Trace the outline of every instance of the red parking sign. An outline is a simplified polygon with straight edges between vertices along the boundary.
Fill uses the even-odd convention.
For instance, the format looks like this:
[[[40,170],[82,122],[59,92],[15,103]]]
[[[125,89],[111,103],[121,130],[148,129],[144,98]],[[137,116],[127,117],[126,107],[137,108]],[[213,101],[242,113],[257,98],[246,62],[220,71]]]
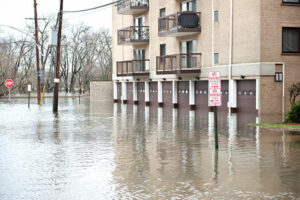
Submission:
[[[5,81],[5,85],[7,88],[11,88],[14,84],[14,82],[10,79],[9,79]]]
[[[221,76],[219,71],[211,71],[213,72],[209,72],[209,92],[208,103],[210,107],[219,106],[223,105],[222,104],[221,99]]]

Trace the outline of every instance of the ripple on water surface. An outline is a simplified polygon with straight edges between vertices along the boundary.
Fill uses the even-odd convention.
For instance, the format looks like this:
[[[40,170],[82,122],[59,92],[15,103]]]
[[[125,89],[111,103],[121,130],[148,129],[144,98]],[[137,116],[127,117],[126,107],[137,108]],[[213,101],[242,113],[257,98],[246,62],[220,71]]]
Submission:
[[[0,100],[0,199],[147,199],[295,199],[300,197],[300,138],[299,133],[277,132],[248,126],[247,124],[256,120],[256,115],[240,113],[229,116],[225,113],[219,113],[219,135],[220,149],[216,153],[214,146],[213,115],[204,112],[152,107],[148,108],[141,106],[121,105],[106,103],[93,103],[86,99],[68,99],[60,99],[59,112],[58,116],[52,113],[52,100],[47,98],[40,111],[34,103],[29,110],[25,100],[15,100],[10,104]]]

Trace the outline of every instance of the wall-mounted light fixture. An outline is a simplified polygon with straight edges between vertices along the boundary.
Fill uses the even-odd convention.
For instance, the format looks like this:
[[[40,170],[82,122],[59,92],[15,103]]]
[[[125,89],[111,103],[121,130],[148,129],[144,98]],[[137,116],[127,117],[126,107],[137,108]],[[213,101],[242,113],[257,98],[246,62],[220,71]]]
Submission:
[[[178,77],[178,80],[182,80],[182,77]]]
[[[150,83],[152,80],[153,79],[149,79]]]
[[[200,80],[200,77],[196,76],[198,77],[195,77],[196,80]]]
[[[130,80],[126,79],[127,82],[130,82],[128,81]]]
[[[281,72],[276,72],[275,75],[274,80],[275,78],[275,82],[282,82],[283,80],[283,73]]]
[[[245,79],[245,76],[243,75],[239,76],[242,78],[240,79]]]
[[[166,78],[161,79],[164,81],[166,81]]]
[[[136,78],[136,81],[140,81],[139,77],[137,80]]]

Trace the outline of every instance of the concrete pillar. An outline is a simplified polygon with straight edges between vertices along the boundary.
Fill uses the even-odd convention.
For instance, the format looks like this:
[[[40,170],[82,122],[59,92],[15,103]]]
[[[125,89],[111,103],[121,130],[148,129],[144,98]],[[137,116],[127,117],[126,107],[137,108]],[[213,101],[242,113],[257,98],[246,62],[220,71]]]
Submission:
[[[146,106],[149,106],[150,104],[150,91],[149,82],[145,82],[145,100]]]
[[[133,100],[135,105],[139,104],[138,103],[137,92],[137,82],[133,82]]]
[[[178,109],[173,108],[172,113],[172,131],[173,135],[175,135],[177,130],[178,116]]]
[[[126,82],[122,82],[122,98],[121,98],[123,102],[123,104],[127,104],[127,87]]]
[[[114,102],[117,103],[118,101],[118,87],[117,82],[114,82],[114,83],[113,87],[114,85],[113,90]]]
[[[178,93],[177,86],[177,81],[172,81],[172,94],[173,108],[178,108],[178,102],[177,91]]]
[[[189,113],[189,129],[191,134],[194,132],[191,132],[195,130],[195,110],[190,110]]]
[[[235,80],[229,80],[229,99],[228,106],[231,110],[232,113],[236,113],[237,111],[237,81]],[[223,102],[221,103],[225,103],[227,102]]]
[[[159,107],[163,107],[163,95],[162,82],[160,81],[158,81],[158,101]]]
[[[260,105],[259,99],[260,95],[260,80],[258,77],[256,80],[256,110],[259,110],[260,108],[259,104]]]
[[[190,108],[191,110],[195,110],[195,81],[191,80],[189,82],[189,102]]]
[[[160,136],[163,131],[163,109],[161,106],[159,109],[158,107],[158,112],[157,121],[158,119],[157,123],[158,127],[158,132]]]

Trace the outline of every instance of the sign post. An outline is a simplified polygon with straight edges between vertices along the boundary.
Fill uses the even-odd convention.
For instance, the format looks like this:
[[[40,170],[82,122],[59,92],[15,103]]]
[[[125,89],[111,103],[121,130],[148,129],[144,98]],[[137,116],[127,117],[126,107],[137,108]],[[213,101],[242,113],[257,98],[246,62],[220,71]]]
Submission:
[[[10,91],[11,87],[15,84],[14,83],[11,79],[7,79],[5,82],[5,86],[8,88],[9,92],[9,102],[11,102],[11,96]]]
[[[30,108],[30,96],[31,90],[31,86],[32,85],[28,84],[28,89],[27,87],[28,91],[28,108]]]
[[[214,123],[215,141],[215,149],[217,149],[219,148],[218,141],[218,131],[217,120],[217,106],[221,106],[222,105],[221,96],[221,76],[219,71],[213,71],[209,72],[209,99],[208,97],[209,102],[208,103],[210,107],[214,107]]]

